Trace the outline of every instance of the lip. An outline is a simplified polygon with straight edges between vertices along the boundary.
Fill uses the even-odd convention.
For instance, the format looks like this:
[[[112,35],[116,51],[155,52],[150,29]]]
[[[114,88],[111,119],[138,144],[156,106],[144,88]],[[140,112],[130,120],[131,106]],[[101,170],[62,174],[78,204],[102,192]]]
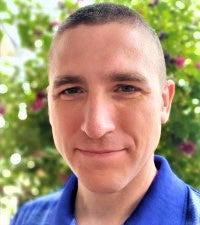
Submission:
[[[107,157],[117,155],[120,153],[121,153],[125,151],[125,149],[115,150],[90,150],[76,149],[78,152],[85,156],[92,157]]]

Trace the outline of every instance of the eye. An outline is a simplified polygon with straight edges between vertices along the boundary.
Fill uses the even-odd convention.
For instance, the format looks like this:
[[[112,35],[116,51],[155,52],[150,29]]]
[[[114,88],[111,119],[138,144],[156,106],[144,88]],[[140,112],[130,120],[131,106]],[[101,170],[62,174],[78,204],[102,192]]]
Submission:
[[[61,91],[59,95],[60,95],[62,99],[66,100],[70,99],[69,100],[73,98],[80,97],[82,93],[83,94],[85,92],[81,87],[75,86],[77,87],[73,87],[67,88],[62,91]]]
[[[72,95],[76,94],[83,93],[83,90],[79,87],[71,87],[69,88],[68,88],[62,91],[61,94]]]
[[[141,91],[141,89],[137,87],[131,85],[121,84],[119,85],[118,85],[115,91],[116,92],[120,92],[127,93],[130,94],[128,93],[133,93]]]

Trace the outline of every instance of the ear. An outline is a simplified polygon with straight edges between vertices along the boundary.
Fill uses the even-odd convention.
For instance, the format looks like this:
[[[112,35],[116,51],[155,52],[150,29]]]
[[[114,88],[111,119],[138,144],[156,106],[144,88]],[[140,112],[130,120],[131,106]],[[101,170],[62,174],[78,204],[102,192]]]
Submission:
[[[162,91],[162,103],[163,101],[161,116],[161,123],[164,124],[168,121],[171,109],[171,106],[172,102],[175,92],[175,85],[174,81],[170,80],[168,80],[163,84]]]

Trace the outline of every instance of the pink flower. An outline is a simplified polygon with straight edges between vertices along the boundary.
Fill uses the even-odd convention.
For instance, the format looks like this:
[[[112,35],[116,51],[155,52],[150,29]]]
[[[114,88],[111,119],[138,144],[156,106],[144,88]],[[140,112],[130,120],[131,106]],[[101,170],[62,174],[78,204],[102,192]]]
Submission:
[[[196,68],[200,70],[200,62],[199,62],[197,63],[196,64]]]
[[[41,98],[41,99],[46,98],[46,92],[44,91],[40,91],[37,93],[37,97],[38,99]]]
[[[185,58],[182,56],[177,56],[175,59],[175,64],[179,69],[180,67],[180,69],[184,67],[185,63]]]
[[[4,115],[6,112],[5,107],[4,107],[0,105],[0,115]]]
[[[44,100],[41,98],[36,98],[36,99],[32,104],[32,109],[35,113],[36,112],[40,110],[44,107]]]
[[[179,150],[183,153],[187,155],[191,156],[195,153],[196,149],[196,147],[195,143],[190,140],[189,140],[187,141],[186,141],[180,144],[179,146]]]
[[[40,110],[44,107],[46,96],[46,92],[44,91],[39,91],[36,96],[36,98],[34,102],[32,104],[32,109],[35,113],[36,112]]]

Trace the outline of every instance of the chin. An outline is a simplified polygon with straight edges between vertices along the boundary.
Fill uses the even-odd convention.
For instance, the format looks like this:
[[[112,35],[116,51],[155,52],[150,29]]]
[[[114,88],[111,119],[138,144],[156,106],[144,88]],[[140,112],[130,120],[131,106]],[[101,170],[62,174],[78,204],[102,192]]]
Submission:
[[[97,184],[83,184],[90,192],[102,194],[109,194],[118,192],[122,190],[123,189],[123,185],[113,185],[107,184],[109,185],[103,184],[99,184],[95,183]]]
[[[115,177],[116,176],[105,176],[105,174],[101,176],[94,175],[96,176],[93,176],[92,175],[81,177],[80,175],[79,178],[78,178],[82,185],[90,191],[94,193],[115,193],[120,191],[124,188],[125,188],[128,183],[124,178],[120,179],[119,176]]]

